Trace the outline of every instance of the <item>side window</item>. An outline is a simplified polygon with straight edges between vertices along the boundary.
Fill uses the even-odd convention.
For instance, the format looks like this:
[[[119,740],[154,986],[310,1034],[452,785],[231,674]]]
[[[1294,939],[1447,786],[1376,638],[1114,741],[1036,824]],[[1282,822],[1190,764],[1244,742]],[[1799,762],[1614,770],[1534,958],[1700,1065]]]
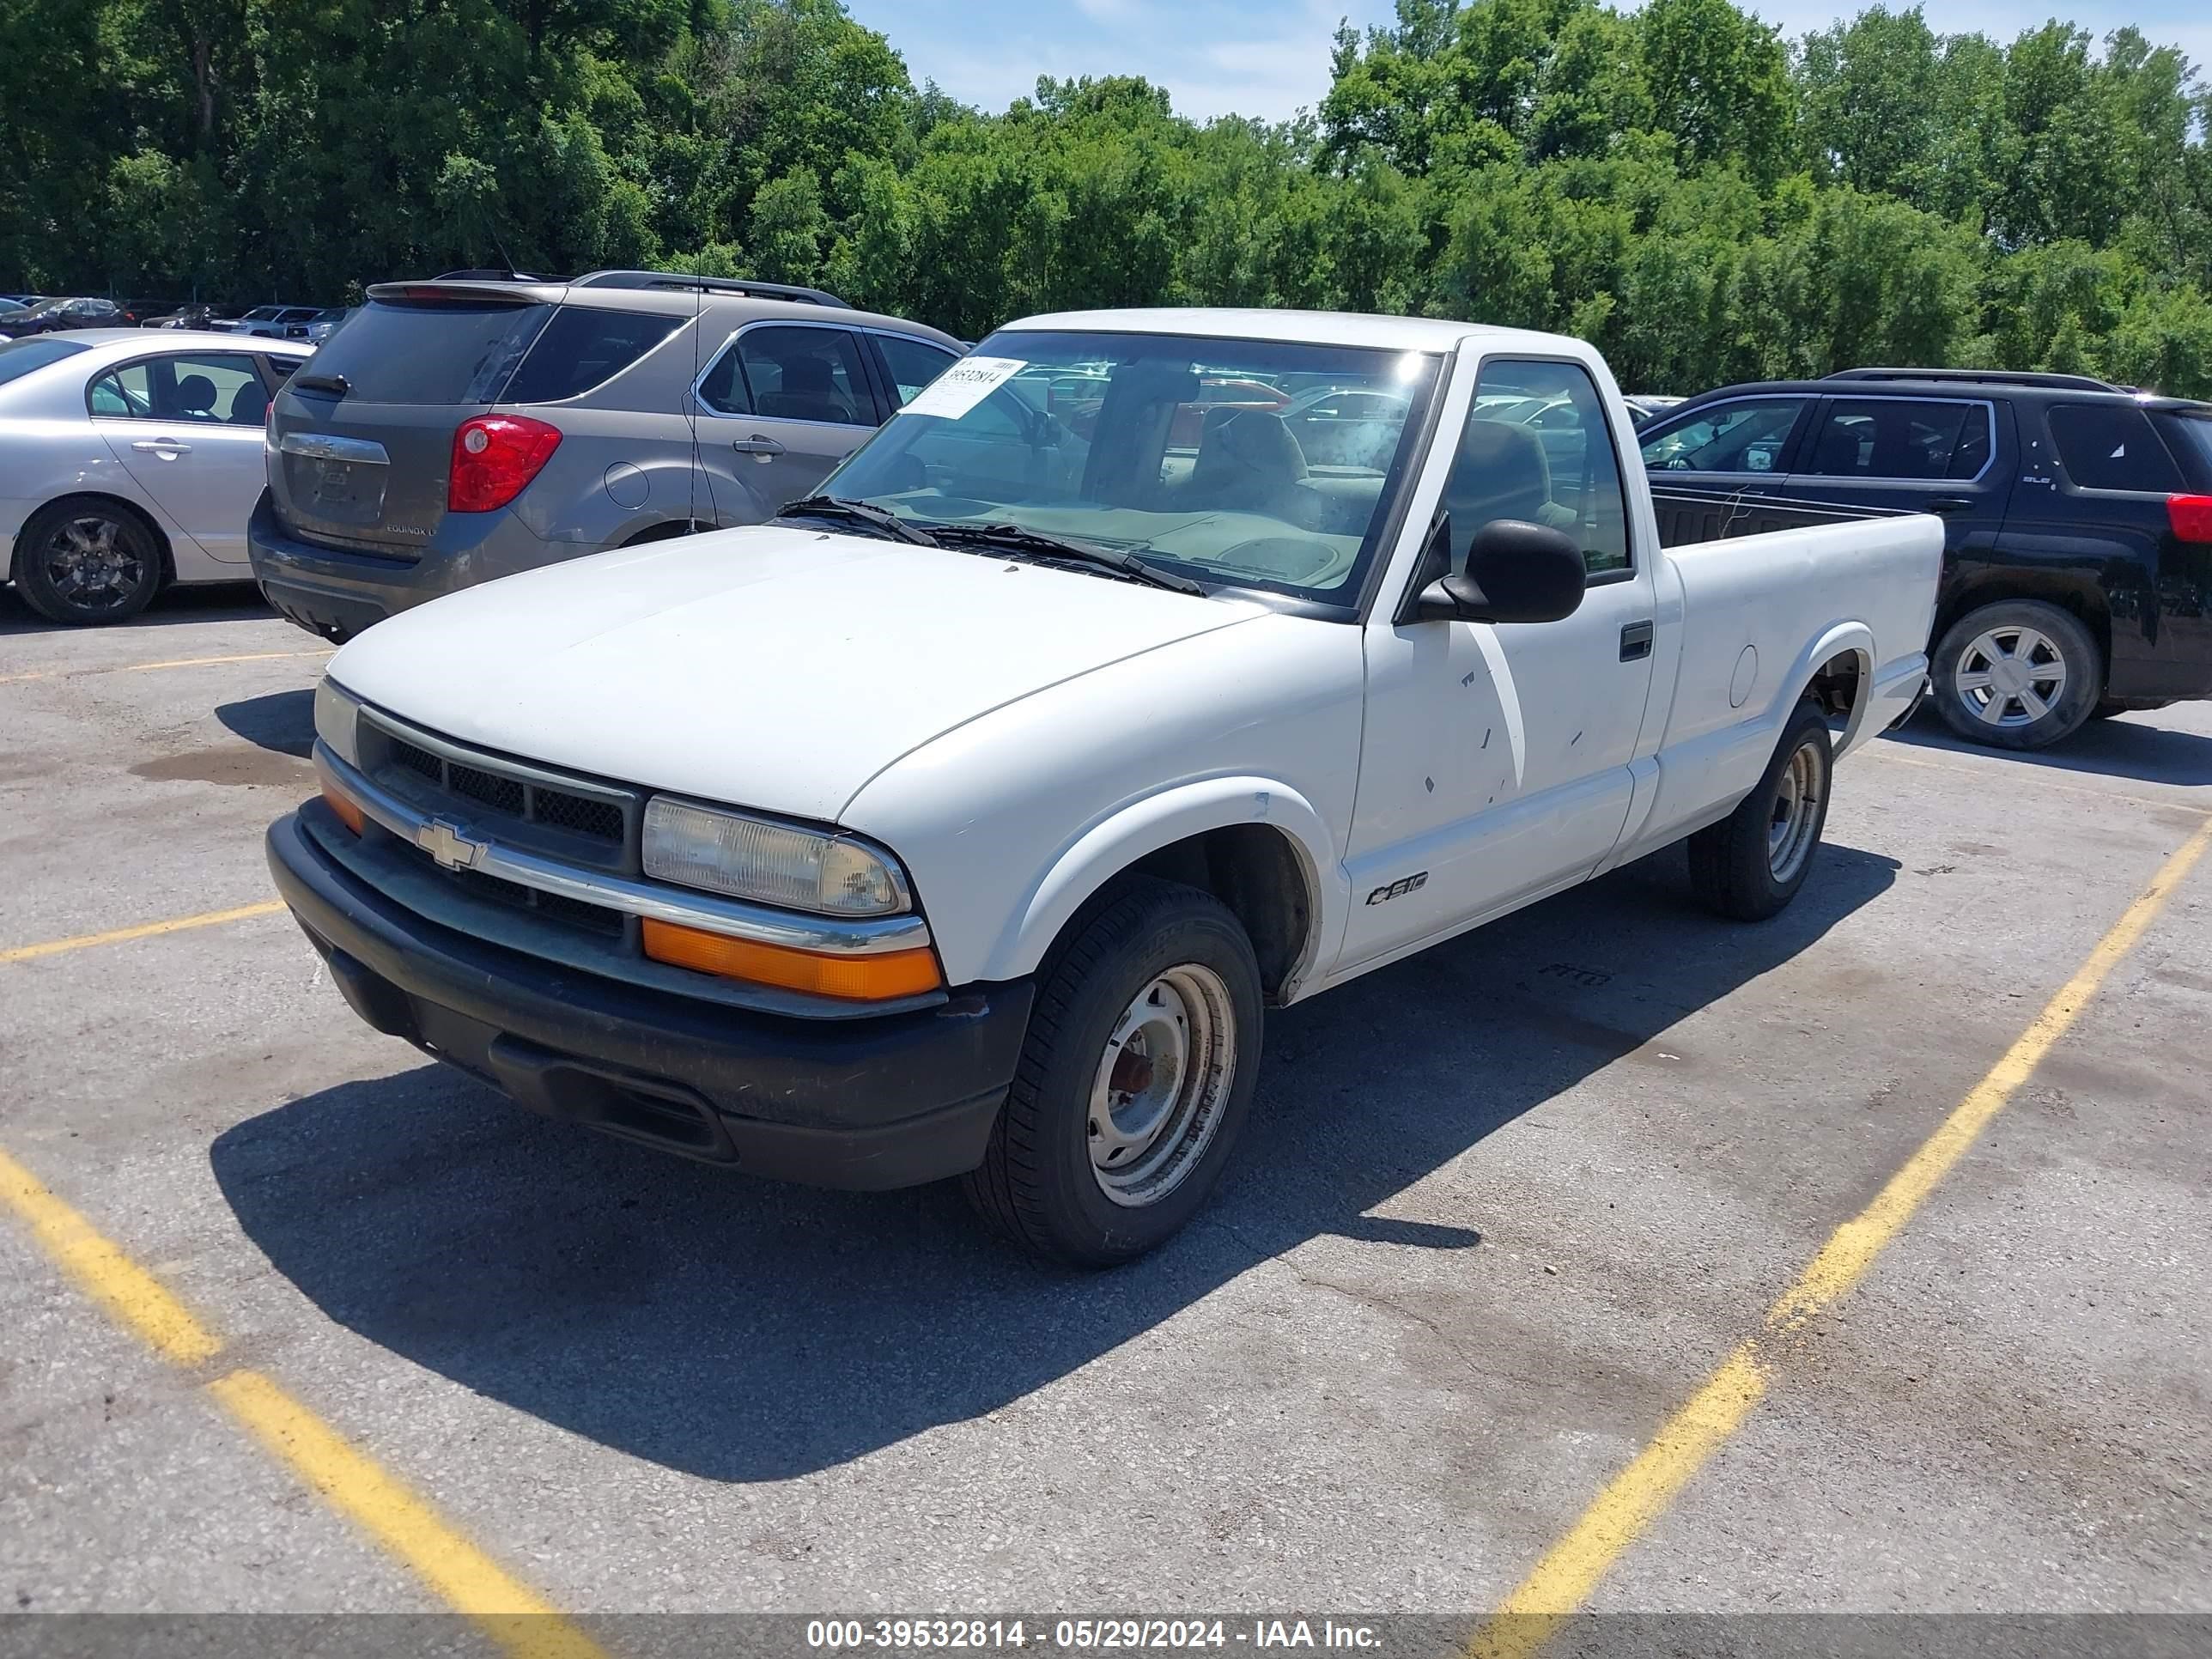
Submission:
[[[878,332],[874,337],[883,354],[896,391],[898,404],[904,405],[958,359],[956,356],[928,343],[902,336]]]
[[[684,318],[563,306],[556,311],[529,349],[502,395],[502,403],[538,404],[568,399],[595,389],[630,367],[684,325]]]
[[[1964,446],[1987,458],[1987,410],[1978,404],[1905,398],[1835,399],[1830,404],[1799,471],[1829,477],[1929,481],[1961,476],[1953,466],[1970,425],[1978,428],[1974,441]],[[1975,460],[1964,477],[1979,471],[1980,460]]]
[[[700,403],[708,409],[725,415],[744,415],[753,413],[744,377],[739,369],[738,343],[733,340],[722,349],[699,380],[696,394]]]
[[[1496,520],[1518,520],[1559,528],[1577,542],[1592,575],[1630,569],[1626,501],[1618,459],[1600,394],[1585,370],[1572,363],[1492,359],[1484,362],[1474,405],[1462,434],[1445,491],[1455,568],[1463,568],[1468,549],[1479,528]]]
[[[94,416],[119,418],[151,417],[152,410],[146,364],[138,362],[94,378],[88,390],[88,412]]]
[[[749,389],[751,411],[759,416],[852,425],[875,425],[874,410],[854,337],[844,329],[775,325],[748,329],[737,341],[738,368]]]
[[[1765,474],[1778,471],[1790,434],[1805,404],[1802,398],[1735,400],[1687,417],[1645,439],[1641,447],[1645,466],[1654,469]]]
[[[153,418],[163,421],[263,426],[270,397],[250,356],[211,354],[155,359],[146,366],[149,380]]]
[[[2057,404],[2049,409],[2047,419],[2052,440],[2069,480],[2077,487],[2171,493],[2180,491],[2184,486],[2170,457],[2143,412],[2131,404]]]

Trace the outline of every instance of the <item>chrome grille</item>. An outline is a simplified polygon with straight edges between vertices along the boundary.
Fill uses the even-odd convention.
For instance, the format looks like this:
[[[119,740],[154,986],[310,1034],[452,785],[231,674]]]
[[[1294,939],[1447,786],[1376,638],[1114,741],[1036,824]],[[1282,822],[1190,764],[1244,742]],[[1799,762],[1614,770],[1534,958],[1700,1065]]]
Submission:
[[[623,848],[629,836],[629,804],[635,799],[624,792],[586,793],[593,787],[580,782],[572,787],[538,775],[535,769],[503,763],[490,755],[464,760],[438,738],[442,752],[409,738],[372,711],[365,711],[367,722],[383,741],[385,761],[421,778],[468,806],[603,843],[611,849]]]

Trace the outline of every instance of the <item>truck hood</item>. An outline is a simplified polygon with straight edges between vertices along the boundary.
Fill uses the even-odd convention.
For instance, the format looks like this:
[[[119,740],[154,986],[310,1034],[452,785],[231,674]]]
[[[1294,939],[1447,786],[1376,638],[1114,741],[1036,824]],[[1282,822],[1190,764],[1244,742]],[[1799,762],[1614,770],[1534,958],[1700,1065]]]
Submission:
[[[356,696],[416,724],[458,740],[605,778],[822,821],[834,821],[866,782],[904,755],[960,725],[1048,687],[1146,652],[1266,614],[1250,602],[1202,598],[981,555],[779,526],[717,532],[577,559],[473,588],[397,615],[343,647],[330,665],[331,678]]]

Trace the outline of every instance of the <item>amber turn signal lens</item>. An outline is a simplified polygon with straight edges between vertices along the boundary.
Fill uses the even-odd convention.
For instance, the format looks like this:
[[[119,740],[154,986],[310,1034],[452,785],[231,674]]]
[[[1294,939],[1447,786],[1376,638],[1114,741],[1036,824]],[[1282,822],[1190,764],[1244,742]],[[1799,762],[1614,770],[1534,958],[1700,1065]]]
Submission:
[[[643,921],[643,948],[646,957],[659,962],[744,981],[846,1000],[889,1000],[938,989],[943,982],[933,950],[922,947],[868,956],[828,955],[738,939],[647,918]]]
[[[364,816],[361,808],[326,781],[322,788],[322,798],[337,817],[357,836],[364,831]]]

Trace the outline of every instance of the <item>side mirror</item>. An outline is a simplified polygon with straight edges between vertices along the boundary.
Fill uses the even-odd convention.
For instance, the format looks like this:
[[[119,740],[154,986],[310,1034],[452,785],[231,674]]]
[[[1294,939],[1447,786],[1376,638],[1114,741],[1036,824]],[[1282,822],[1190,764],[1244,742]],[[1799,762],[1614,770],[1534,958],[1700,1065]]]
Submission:
[[[1555,528],[1521,520],[1497,520],[1485,525],[1473,538],[1464,574],[1443,575],[1422,590],[1419,607],[1421,617],[1495,623],[1542,623],[1565,619],[1580,607],[1586,588],[1587,571],[1583,556],[1572,539]]]

